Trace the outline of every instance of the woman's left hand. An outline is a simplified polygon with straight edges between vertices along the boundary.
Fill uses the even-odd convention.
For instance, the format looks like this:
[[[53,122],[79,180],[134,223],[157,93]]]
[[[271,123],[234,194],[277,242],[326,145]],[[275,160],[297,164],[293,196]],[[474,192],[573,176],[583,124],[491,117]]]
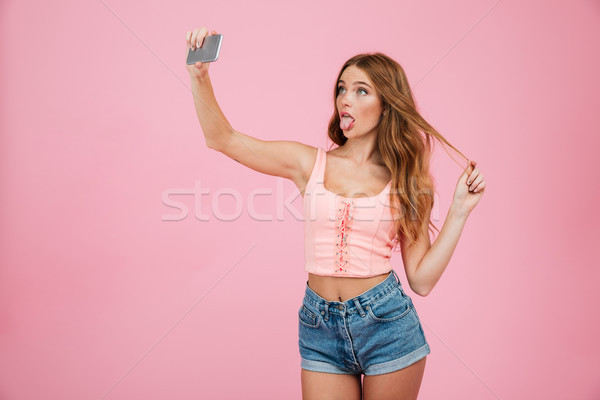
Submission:
[[[485,190],[486,184],[480,171],[476,166],[476,161],[471,160],[459,179],[454,194],[453,202],[452,206],[454,210],[465,215],[469,214],[479,202]]]

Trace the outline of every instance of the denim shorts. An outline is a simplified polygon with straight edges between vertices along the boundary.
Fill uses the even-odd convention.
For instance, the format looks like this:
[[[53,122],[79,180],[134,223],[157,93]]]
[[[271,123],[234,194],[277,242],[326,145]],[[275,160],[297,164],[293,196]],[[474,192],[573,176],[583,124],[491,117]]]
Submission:
[[[427,342],[416,310],[411,299],[404,291],[397,274],[393,269],[386,279],[358,296],[343,302],[329,301],[321,297],[310,288],[307,281],[304,299],[298,313],[299,350],[301,358],[301,368],[313,371],[342,374],[365,375],[375,375],[387,373],[401,369],[418,361],[431,352]]]

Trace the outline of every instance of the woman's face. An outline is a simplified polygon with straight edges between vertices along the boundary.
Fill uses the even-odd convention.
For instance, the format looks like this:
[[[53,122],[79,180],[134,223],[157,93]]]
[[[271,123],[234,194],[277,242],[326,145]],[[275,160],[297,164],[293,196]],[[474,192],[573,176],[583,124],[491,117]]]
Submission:
[[[340,117],[340,126],[346,137],[356,137],[364,135],[371,132],[376,129],[383,110],[383,106],[378,94],[374,89],[374,85],[365,72],[353,65],[346,68],[343,72],[338,82],[336,103],[338,114]]]

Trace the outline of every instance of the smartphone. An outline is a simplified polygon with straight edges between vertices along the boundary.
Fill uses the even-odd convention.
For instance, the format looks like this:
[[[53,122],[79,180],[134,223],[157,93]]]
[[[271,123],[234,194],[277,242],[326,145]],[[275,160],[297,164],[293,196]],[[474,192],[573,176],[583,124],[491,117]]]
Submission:
[[[197,62],[213,62],[217,60],[220,51],[222,40],[223,34],[218,34],[216,35],[210,35],[205,37],[201,47],[194,50],[190,48],[188,54],[187,60],[187,64],[194,64]]]

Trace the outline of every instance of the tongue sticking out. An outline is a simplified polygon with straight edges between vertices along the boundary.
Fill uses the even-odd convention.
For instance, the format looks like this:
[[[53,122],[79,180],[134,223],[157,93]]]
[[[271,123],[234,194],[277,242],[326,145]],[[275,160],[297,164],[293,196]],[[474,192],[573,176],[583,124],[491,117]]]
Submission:
[[[354,121],[353,117],[345,116],[341,118],[340,123],[340,129],[345,130],[346,130],[351,126]]]

